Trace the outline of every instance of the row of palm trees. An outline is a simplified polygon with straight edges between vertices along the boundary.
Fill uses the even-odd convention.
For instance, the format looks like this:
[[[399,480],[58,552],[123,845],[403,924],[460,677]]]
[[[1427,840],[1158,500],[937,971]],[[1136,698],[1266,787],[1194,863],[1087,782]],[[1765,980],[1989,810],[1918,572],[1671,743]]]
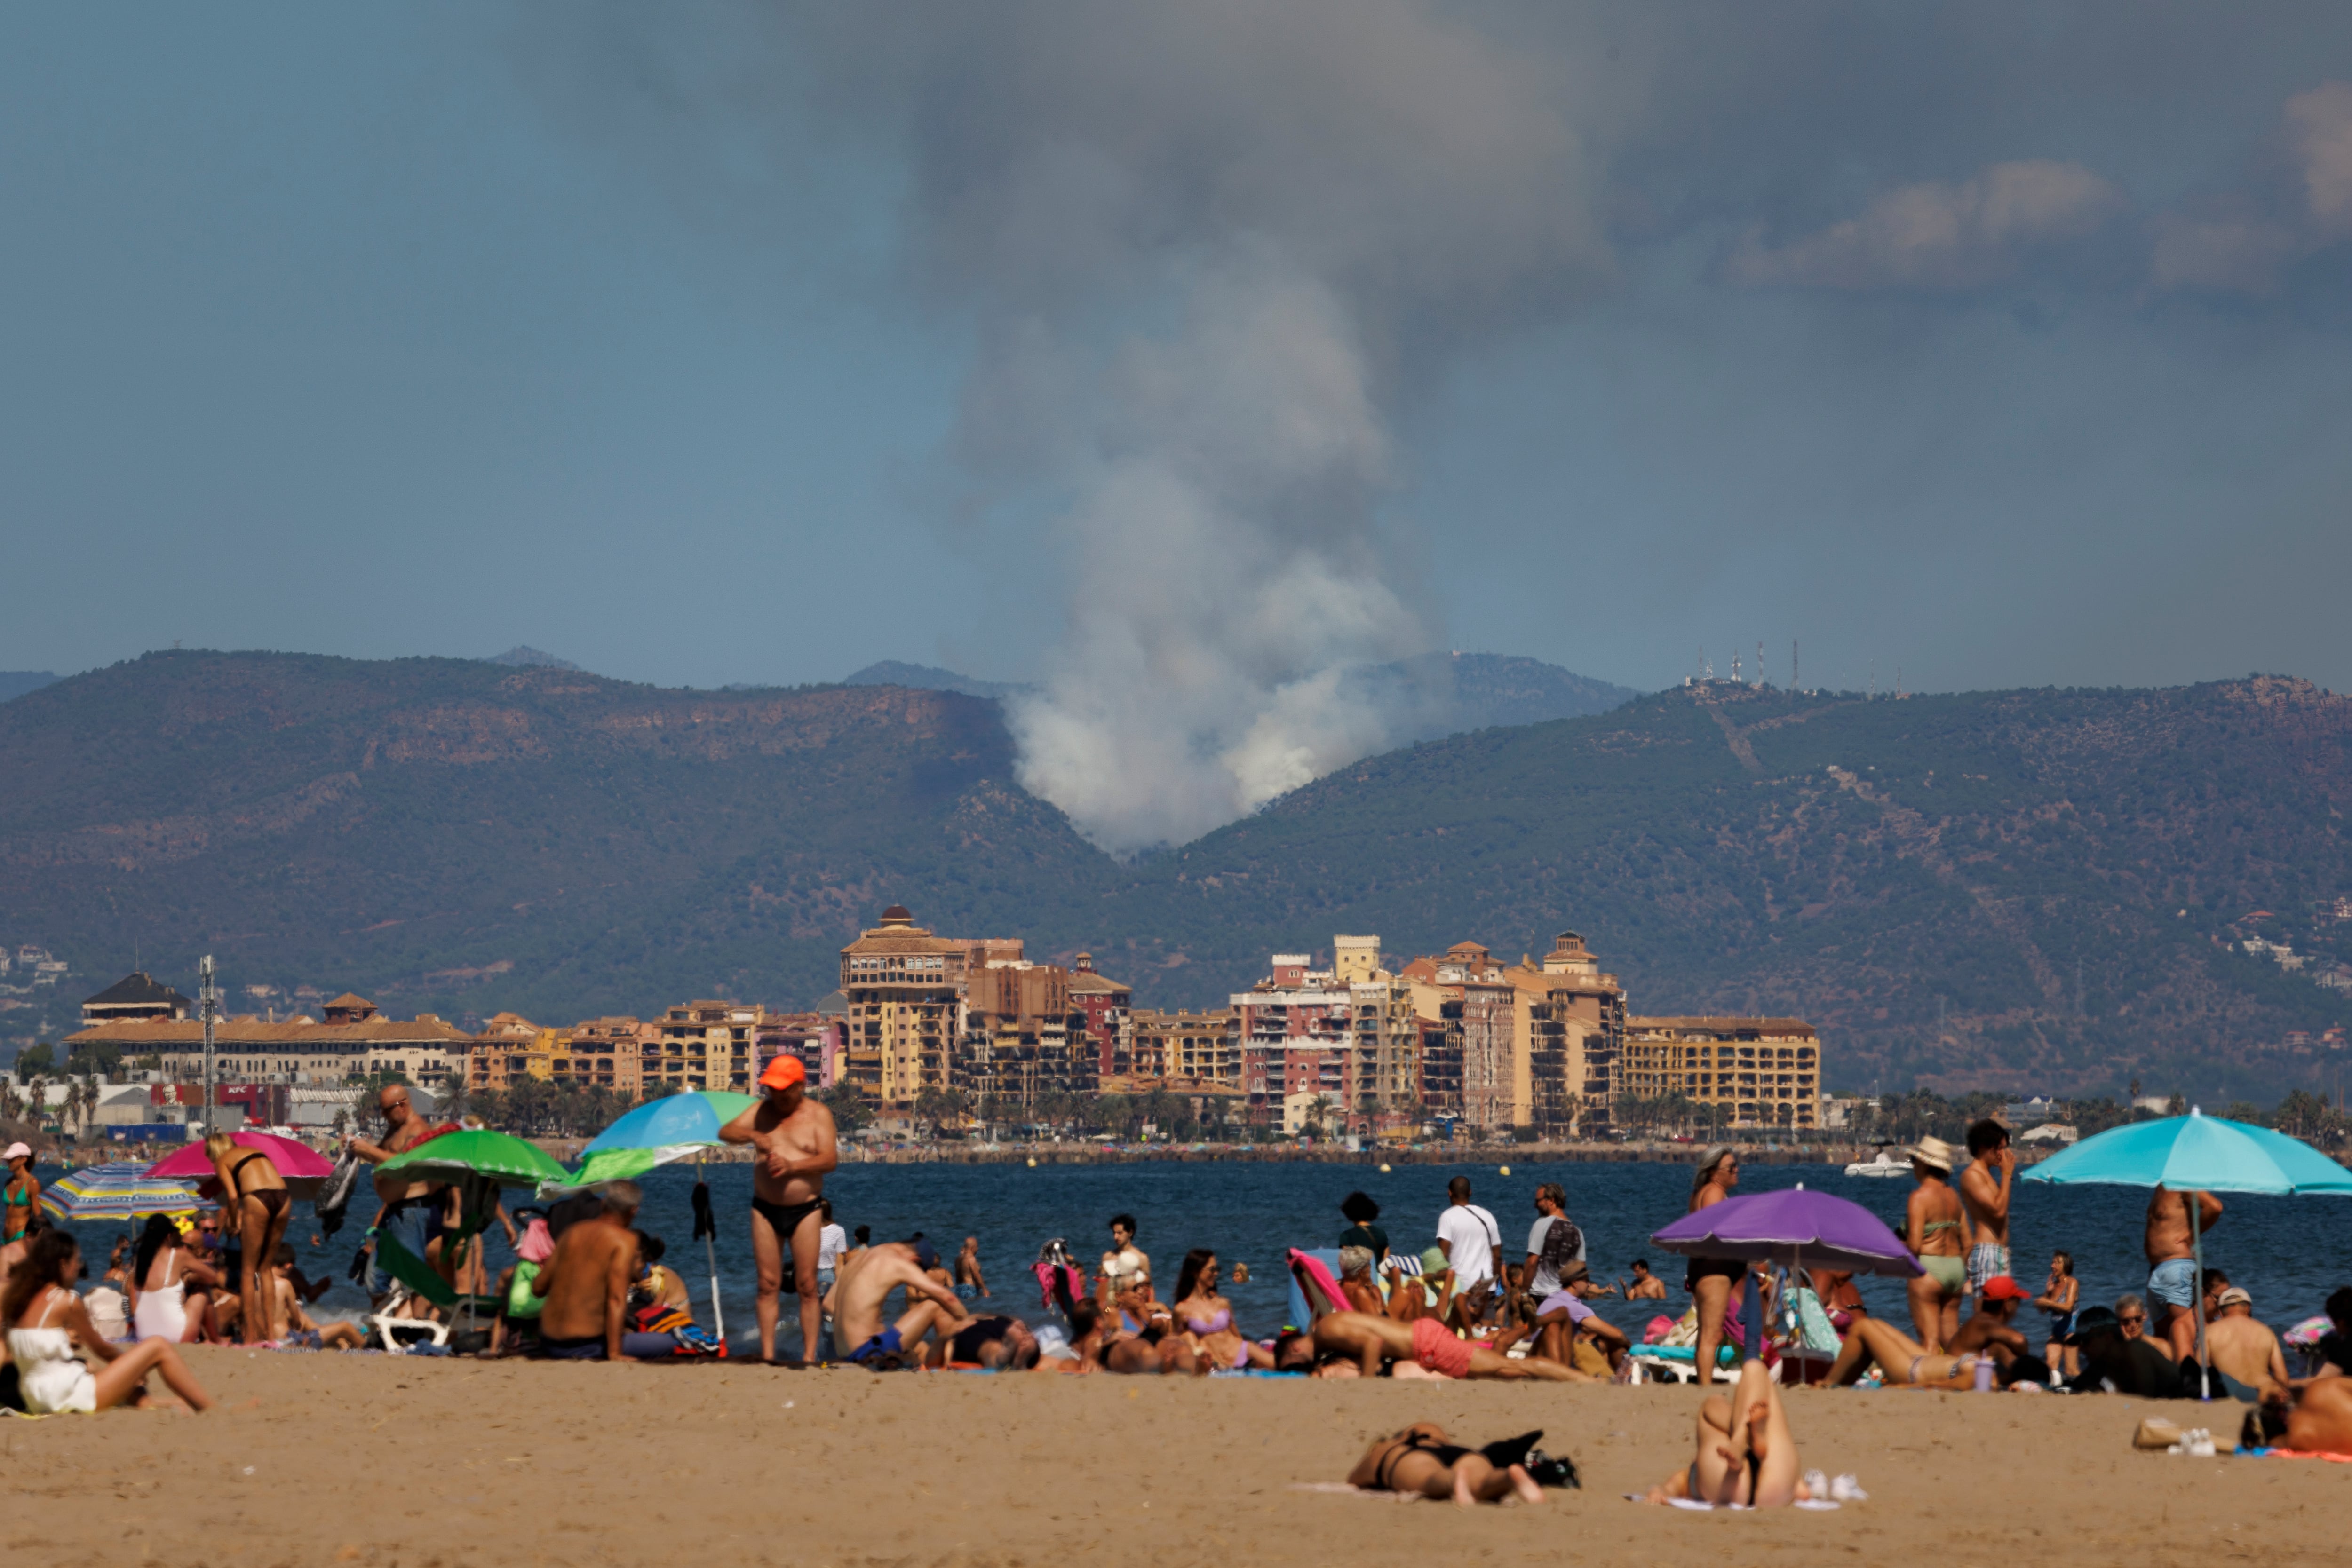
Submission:
[[[0,1116],[12,1120],[26,1118],[27,1111],[33,1113],[28,1119],[40,1124],[51,1108],[47,1091],[54,1082],[63,1081],[67,1092],[55,1107],[60,1127],[86,1132],[98,1109],[100,1092],[93,1073],[54,1075],[37,1071],[26,1073],[21,1092],[14,1083],[0,1082]]]

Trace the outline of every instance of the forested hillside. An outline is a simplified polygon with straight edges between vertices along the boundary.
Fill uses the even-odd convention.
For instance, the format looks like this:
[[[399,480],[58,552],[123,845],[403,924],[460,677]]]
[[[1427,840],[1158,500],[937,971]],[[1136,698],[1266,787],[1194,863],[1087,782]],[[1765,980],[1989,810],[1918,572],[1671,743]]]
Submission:
[[[0,939],[51,946],[95,988],[142,958],[186,990],[198,953],[216,952],[229,983],[356,988],[395,1009],[569,1019],[718,993],[805,1006],[831,986],[836,948],[893,900],[945,932],[1026,936],[1034,956],[1091,950],[1148,1005],[1204,1005],[1258,977],[1269,949],[1328,949],[1333,932],[1376,932],[1400,956],[1474,938],[1513,958],[1573,926],[1628,985],[1636,1012],[1795,1012],[1823,1027],[1832,1080],[1843,1086],[2119,1090],[2131,1078],[2210,1099],[2332,1085],[2346,1054],[2319,1038],[2347,1009],[2313,977],[2336,962],[2335,898],[2352,892],[2343,832],[2352,704],[2297,681],[2262,679],[2175,690],[2014,692],[1871,702],[1717,685],[1651,696],[1601,716],[1465,734],[1360,762],[1182,850],[1120,866],[1081,841],[1056,810],[1022,792],[992,701],[885,685],[730,693],[661,691],[572,672],[436,659],[370,664],[297,655],[173,653],[71,678],[0,706]],[[2302,971],[2222,945],[2249,936],[2292,945]]]

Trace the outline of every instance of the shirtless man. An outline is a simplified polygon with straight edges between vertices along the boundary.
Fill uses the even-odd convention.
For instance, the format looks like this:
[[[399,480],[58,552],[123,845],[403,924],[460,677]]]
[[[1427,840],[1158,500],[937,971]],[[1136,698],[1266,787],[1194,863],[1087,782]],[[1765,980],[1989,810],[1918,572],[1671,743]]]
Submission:
[[[878,1244],[865,1249],[836,1281],[835,1312],[838,1344],[851,1346],[845,1359],[876,1371],[919,1364],[923,1339],[936,1328],[943,1343],[974,1322],[951,1288],[933,1278],[938,1255],[928,1242]],[[888,1294],[904,1287],[908,1310],[886,1329],[880,1316]]]
[[[755,1152],[751,1230],[758,1277],[756,1309],[762,1360],[774,1364],[776,1322],[786,1253],[791,1260],[802,1327],[803,1365],[818,1360],[824,1311],[818,1281],[824,1178],[838,1163],[835,1120],[828,1108],[805,1094],[805,1066],[795,1057],[782,1054],[772,1061],[759,1080],[765,1097],[720,1130],[723,1142],[751,1145]]]
[[[2016,1160],[2008,1128],[1988,1117],[1970,1125],[1965,1138],[1972,1163],[1962,1172],[1956,1185],[1969,1225],[1970,1246],[1966,1260],[1966,1287],[1971,1294],[1980,1290],[1987,1279],[2011,1275],[2010,1216]]]
[[[2277,1401],[2284,1396],[2290,1379],[2279,1341],[2272,1330],[2253,1317],[2251,1295],[2243,1289],[2232,1286],[2222,1289],[2217,1299],[2217,1314],[2208,1322],[2207,1344],[2212,1368],[2221,1375],[2226,1391],[2244,1402]]]
[[[1653,1273],[1646,1260],[1636,1259],[1633,1264],[1633,1280],[1623,1288],[1626,1300],[1667,1300],[1665,1282]]]
[[[1314,1342],[1318,1352],[1339,1352],[1357,1356],[1364,1377],[1379,1376],[1385,1364],[1391,1361],[1447,1377],[1510,1380],[1529,1379],[1590,1383],[1597,1380],[1569,1367],[1534,1356],[1514,1361],[1499,1349],[1458,1338],[1436,1318],[1423,1318],[1408,1326],[1368,1312],[1326,1312],[1314,1322]],[[1507,1346],[1526,1331],[1516,1329],[1497,1337],[1495,1344]]]
[[[991,1297],[979,1260],[976,1237],[968,1236],[964,1240],[954,1267],[954,1283],[959,1289],[969,1288],[980,1298]]]
[[[299,1271],[294,1267],[295,1254],[291,1245],[281,1245],[277,1251],[269,1275],[277,1318],[286,1325],[287,1332],[281,1336],[287,1344],[340,1351],[362,1349],[364,1338],[357,1325],[347,1322],[335,1322],[322,1325],[310,1317],[305,1309],[305,1296],[294,1281]]]
[[[381,1205],[373,1228],[394,1237],[419,1260],[427,1258],[436,1202],[432,1184],[378,1174],[373,1179]],[[346,1148],[368,1164],[379,1166],[426,1140],[430,1130],[411,1105],[406,1086],[395,1083],[380,1089],[377,1103],[387,1131],[379,1144],[353,1136],[347,1140]],[[373,1247],[364,1285],[373,1301],[380,1301],[394,1289],[396,1282],[383,1268]]]
[[[629,1290],[640,1272],[638,1243],[633,1222],[643,1197],[635,1182],[608,1183],[602,1190],[603,1213],[566,1227],[551,1259],[529,1285],[531,1293],[545,1300],[539,1319],[541,1336],[534,1354],[551,1359],[621,1361],[628,1354],[626,1322]],[[646,1335],[668,1349],[676,1343],[667,1335]]]
[[[2188,1203],[2197,1203],[2199,1233],[2208,1232],[2222,1215],[2223,1206],[2207,1191],[2183,1192],[2158,1187],[2151,1196],[2146,1213],[2144,1251],[2150,1269],[2147,1288],[2151,1333],[2164,1341],[2173,1360],[2181,1361],[2194,1356],[2196,1335],[2194,1303],[2198,1284]]]

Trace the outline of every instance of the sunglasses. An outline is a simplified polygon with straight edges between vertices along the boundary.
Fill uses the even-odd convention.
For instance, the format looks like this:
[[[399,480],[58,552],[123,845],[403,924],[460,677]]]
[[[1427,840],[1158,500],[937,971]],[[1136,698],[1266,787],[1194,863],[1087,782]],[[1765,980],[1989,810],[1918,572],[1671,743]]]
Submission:
[[[2124,1316],[2117,1321],[2126,1325],[2131,1325],[2143,1323],[2147,1321],[2145,1314]]]

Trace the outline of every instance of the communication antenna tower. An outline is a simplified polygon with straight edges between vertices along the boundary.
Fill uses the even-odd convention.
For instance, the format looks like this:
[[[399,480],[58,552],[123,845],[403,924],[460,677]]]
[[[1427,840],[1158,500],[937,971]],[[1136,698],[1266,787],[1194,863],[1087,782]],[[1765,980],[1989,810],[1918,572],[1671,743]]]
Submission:
[[[1735,646],[1731,679],[1736,685],[1744,684],[1741,663],[1741,654]]]
[[[1800,646],[1799,640],[1792,638],[1791,646],[1791,672],[1790,687],[1793,695],[1801,686],[1799,660]]]
[[[1759,687],[1767,684],[1765,676],[1764,644],[1760,639],[1757,645],[1757,652],[1755,664],[1756,680]]]
[[[203,1033],[204,1124],[207,1133],[216,1130],[215,1105],[216,1083],[215,1053],[215,1027],[219,1013],[219,994],[215,982],[215,969],[213,956],[207,955],[201,959],[199,1001]]]

